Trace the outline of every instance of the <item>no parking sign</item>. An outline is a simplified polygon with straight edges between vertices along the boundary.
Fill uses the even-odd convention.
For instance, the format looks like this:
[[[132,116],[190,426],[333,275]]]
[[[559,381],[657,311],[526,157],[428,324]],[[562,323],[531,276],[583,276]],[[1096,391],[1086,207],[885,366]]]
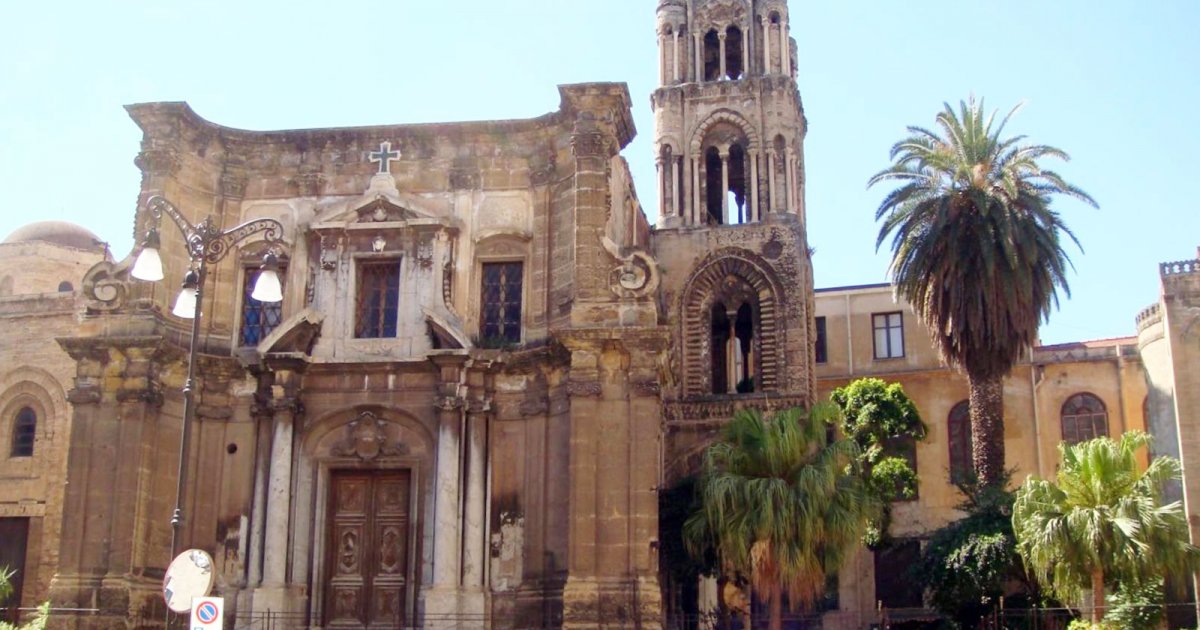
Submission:
[[[223,598],[217,597],[198,597],[192,599],[190,630],[218,630],[223,628]]]

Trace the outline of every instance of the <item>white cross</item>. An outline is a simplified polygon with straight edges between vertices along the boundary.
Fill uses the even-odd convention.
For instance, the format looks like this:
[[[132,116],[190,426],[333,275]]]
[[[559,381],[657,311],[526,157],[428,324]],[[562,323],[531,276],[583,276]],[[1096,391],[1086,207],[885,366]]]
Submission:
[[[378,163],[379,167],[378,174],[390,174],[390,162],[400,159],[401,155],[399,151],[391,151],[391,141],[382,141],[380,145],[379,151],[369,153],[369,161],[373,163]]]

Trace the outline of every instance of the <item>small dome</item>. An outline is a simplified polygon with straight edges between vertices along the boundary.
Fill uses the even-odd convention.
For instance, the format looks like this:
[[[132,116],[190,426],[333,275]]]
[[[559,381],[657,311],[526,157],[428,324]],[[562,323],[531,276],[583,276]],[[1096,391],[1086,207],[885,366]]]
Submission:
[[[102,247],[103,241],[92,232],[78,225],[63,221],[43,221],[29,224],[19,228],[13,232],[5,239],[3,243],[16,243],[36,241],[41,241],[82,250],[96,250]]]

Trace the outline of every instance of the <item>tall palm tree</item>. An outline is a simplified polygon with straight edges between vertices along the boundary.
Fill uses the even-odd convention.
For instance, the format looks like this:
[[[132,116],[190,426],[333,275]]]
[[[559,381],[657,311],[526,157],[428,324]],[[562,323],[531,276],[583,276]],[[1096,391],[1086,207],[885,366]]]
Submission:
[[[883,220],[876,245],[877,249],[891,234],[893,257],[890,269],[897,294],[907,300],[929,329],[936,348],[945,362],[964,370],[968,378],[974,469],[984,484],[1001,483],[1004,471],[1003,414],[1003,380],[1023,350],[1035,342],[1039,322],[1057,305],[1057,288],[1070,295],[1065,274],[1069,261],[1063,249],[1062,234],[1079,243],[1050,205],[1054,195],[1065,195],[1095,206],[1093,198],[1038,163],[1045,158],[1069,159],[1066,153],[1052,146],[1024,144],[1025,136],[1002,137],[1005,126],[1020,104],[995,125],[997,113],[985,114],[982,102],[971,98],[955,111],[948,103],[935,119],[939,131],[909,126],[910,136],[891,147],[892,166],[872,176],[868,187],[889,180],[898,186],[885,197],[875,217]]]
[[[1128,432],[1117,441],[1104,437],[1072,446],[1059,444],[1061,463],[1056,482],[1029,478],[1017,492],[1012,516],[1018,551],[1029,569],[1062,600],[1077,599],[1082,589],[1091,588],[1094,598],[1093,622],[1103,619],[1106,589],[1111,586],[1135,584],[1150,578],[1163,578],[1167,572],[1185,574],[1200,565],[1200,550],[1189,543],[1188,526],[1180,502],[1160,505],[1163,483],[1181,476],[1179,460],[1160,456],[1142,471],[1136,452],[1149,444],[1151,438],[1142,432]]]
[[[879,510],[878,501],[867,490],[861,476],[852,470],[857,458],[857,448],[851,441],[830,441],[828,432],[837,410],[824,404],[809,411],[794,408],[765,419],[757,410],[740,410],[724,428],[718,440],[708,447],[697,489],[701,506],[684,525],[685,537],[694,553],[706,542],[714,547],[723,570],[749,576],[752,586],[770,605],[770,630],[780,629],[784,595],[793,603],[811,605],[824,589],[826,572],[837,569],[849,548],[857,542],[867,523]]]

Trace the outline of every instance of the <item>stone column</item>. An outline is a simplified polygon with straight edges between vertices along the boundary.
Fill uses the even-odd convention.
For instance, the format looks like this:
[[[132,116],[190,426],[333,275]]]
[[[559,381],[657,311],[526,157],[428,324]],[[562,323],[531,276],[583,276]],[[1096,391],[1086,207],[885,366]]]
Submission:
[[[294,423],[294,414],[285,408],[274,413],[270,468],[268,484],[263,580],[265,585],[284,585],[287,580],[287,545],[291,505],[290,497],[292,470],[292,450]]]
[[[774,149],[768,149],[767,154],[768,182],[769,202],[769,211],[774,212],[780,210],[777,198],[776,173],[776,158]]]
[[[679,184],[682,165],[682,157],[677,157],[673,155],[672,157],[670,173],[671,178],[672,200],[672,210],[671,214],[679,217],[682,211],[682,206],[680,198],[680,188]]]
[[[281,370],[274,373],[274,384],[271,388],[272,395],[267,405],[271,434],[270,461],[267,476],[267,488],[265,505],[262,577],[262,583],[253,594],[253,608],[256,613],[295,613],[303,610],[302,587],[290,582],[288,572],[290,563],[289,544],[291,524],[294,431],[303,413],[303,405],[297,396],[298,387],[297,374]]]
[[[680,70],[679,47],[679,36],[678,29],[674,28],[672,36],[672,78],[674,83],[680,83]]]
[[[722,218],[725,224],[731,224],[728,196],[729,190],[729,163],[729,150],[726,146],[720,150],[721,168],[722,194],[721,198]]]
[[[250,537],[248,548],[249,561],[248,586],[255,587],[261,585],[263,578],[263,546],[265,542],[266,520],[266,512],[271,446],[272,419],[269,413],[255,413],[256,435],[255,471],[251,513],[252,513]]]
[[[750,169],[750,210],[748,213],[748,221],[754,222],[761,221],[759,202],[758,159],[758,155],[756,151],[751,151],[748,155]]]
[[[780,31],[780,35],[781,72],[786,76],[791,76],[790,51],[790,37],[787,18],[781,19]]]
[[[793,213],[797,213],[798,209],[798,189],[796,181],[796,157],[794,152],[789,148],[787,152],[787,162],[786,179],[788,187],[789,201],[789,212]]]
[[[770,24],[769,19],[765,18],[762,20],[763,32],[763,75],[769,75],[771,71],[770,46]]]
[[[656,174],[658,179],[658,195],[659,193],[658,205],[661,214],[670,214],[667,205],[667,179],[668,175],[665,163],[661,153],[655,157]]]
[[[741,45],[742,59],[742,77],[749,76],[750,70],[750,55],[749,53],[751,29],[745,27],[742,31]]]
[[[461,476],[463,463],[461,442],[464,419],[464,387],[461,374],[466,357],[454,355],[439,355],[432,358],[440,377],[440,383],[434,404],[438,419],[438,429],[434,478],[433,557],[433,579],[423,592],[426,628],[456,628],[461,611],[462,542],[462,509]]]
[[[726,43],[727,33],[723,29],[718,35],[719,43],[719,80],[725,80],[727,77],[726,52]]]
[[[667,82],[667,58],[666,39],[665,35],[661,34],[658,36],[660,71],[660,85],[666,86]]]
[[[471,394],[466,409],[467,422],[466,447],[466,479],[464,521],[463,568],[463,592],[461,609],[465,620],[479,622],[482,626],[486,615],[484,573],[484,567],[488,559],[485,550],[485,517],[487,477],[487,438],[491,409],[491,402],[484,385],[485,374],[474,368],[470,377]]]
[[[694,76],[696,82],[704,82],[704,77],[702,59],[702,43],[701,34],[697,32],[698,33],[693,33],[694,45]]]
[[[786,202],[785,212],[790,213],[794,210],[794,201],[792,191],[792,183],[793,175],[791,169],[792,158],[790,149],[787,149],[783,158],[783,173],[784,179],[783,183]]]
[[[439,424],[435,487],[436,498],[434,521],[436,532],[434,544],[434,586],[452,589],[458,587],[460,568],[460,535],[459,520],[460,498],[460,446],[462,414],[462,402],[460,398],[447,396],[438,402]]]
[[[700,160],[699,156],[694,155],[692,159],[693,190],[691,208],[691,219],[689,225],[700,225],[700,205],[702,196],[700,182]]]

